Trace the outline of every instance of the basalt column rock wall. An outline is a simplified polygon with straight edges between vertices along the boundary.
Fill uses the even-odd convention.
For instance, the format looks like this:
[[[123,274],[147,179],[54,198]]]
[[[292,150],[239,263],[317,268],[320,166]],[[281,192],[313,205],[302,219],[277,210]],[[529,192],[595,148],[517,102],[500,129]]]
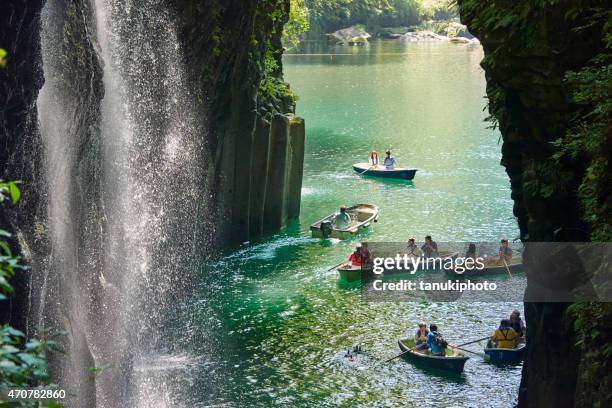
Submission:
[[[21,180],[25,183],[21,186],[23,199],[18,207],[0,206],[0,229],[14,231],[17,224],[30,224],[33,232],[35,210],[39,201],[34,193],[42,182],[40,175],[41,143],[36,124],[37,119],[36,100],[43,83],[43,76],[41,66],[39,17],[44,1],[14,0],[0,1],[0,47],[8,52],[6,67],[0,69],[0,178],[7,180]],[[10,321],[14,325],[21,328],[26,327],[27,315],[18,312],[27,309],[28,298],[23,295],[4,302],[9,307],[2,307],[0,313],[0,321]],[[28,292],[24,280],[15,280],[14,284],[19,294]],[[15,239],[10,242],[15,253],[19,253],[18,241]]]
[[[600,93],[611,81],[605,74],[607,61],[593,59],[606,53],[604,26],[610,17],[609,3],[602,1],[529,1],[523,2],[458,0],[461,20],[481,41],[485,54],[482,64],[486,74],[489,109],[503,136],[502,160],[510,179],[514,208],[523,241],[550,242],[609,240],[608,228],[610,217],[609,145],[610,123],[601,113],[610,95],[603,94],[601,100],[576,97],[576,88],[568,78],[569,73],[593,69],[588,75],[598,75]],[[610,389],[610,371],[605,362],[609,358],[598,352],[610,339],[610,308],[604,304],[525,303],[528,348],[519,396],[519,406],[546,407],[604,406]],[[527,292],[536,283],[552,289],[561,273],[529,271]],[[580,133],[583,128],[590,128],[590,133]],[[588,149],[576,148],[590,144]],[[588,110],[596,114],[584,115]],[[595,81],[584,81],[587,86]]]
[[[295,116],[294,98],[287,84],[282,81],[282,55],[281,34],[289,9],[289,0],[244,1],[240,0],[221,1],[211,0],[196,2],[178,0],[177,4],[182,24],[182,43],[197,89],[199,99],[205,106],[209,128],[210,154],[209,169],[214,176],[211,180],[217,220],[212,227],[216,229],[216,239],[222,243],[238,244],[260,238],[263,234],[277,231],[288,221],[299,216],[301,191],[305,133],[303,120]]]

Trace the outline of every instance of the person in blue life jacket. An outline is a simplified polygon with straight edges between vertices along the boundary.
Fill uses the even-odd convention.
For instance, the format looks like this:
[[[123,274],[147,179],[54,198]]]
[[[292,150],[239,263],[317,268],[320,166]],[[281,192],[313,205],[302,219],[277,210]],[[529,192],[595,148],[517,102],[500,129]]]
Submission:
[[[438,257],[438,246],[436,242],[431,239],[433,238],[429,235],[425,237],[425,243],[421,246],[421,250],[422,250],[425,257],[429,258],[434,257]]]
[[[417,330],[414,335],[415,345],[415,349],[419,351],[427,351],[428,348],[427,343],[427,337],[429,333],[425,322],[420,322]]]
[[[446,352],[446,342],[438,332],[438,328],[435,324],[431,324],[429,328],[429,333],[426,339],[426,343],[432,355],[441,356],[445,356]]]
[[[504,261],[508,264],[510,263],[512,259],[513,253],[512,249],[509,247],[509,243],[507,239],[502,239],[498,254],[500,259],[500,262],[503,263]]]
[[[387,170],[392,170],[396,167],[397,163],[395,159],[392,155],[390,150],[386,150],[386,156],[384,160],[384,165]]]

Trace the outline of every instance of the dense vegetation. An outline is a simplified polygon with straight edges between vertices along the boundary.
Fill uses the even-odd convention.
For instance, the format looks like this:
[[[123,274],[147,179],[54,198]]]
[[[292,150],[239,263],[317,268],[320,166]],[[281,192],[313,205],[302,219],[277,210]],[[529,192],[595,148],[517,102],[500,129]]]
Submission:
[[[293,38],[308,30],[313,34],[326,33],[357,24],[365,25],[367,29],[374,31],[378,28],[385,27],[407,27],[423,24],[430,20],[447,20],[457,17],[455,1],[451,0],[291,0],[291,14],[288,26]]]

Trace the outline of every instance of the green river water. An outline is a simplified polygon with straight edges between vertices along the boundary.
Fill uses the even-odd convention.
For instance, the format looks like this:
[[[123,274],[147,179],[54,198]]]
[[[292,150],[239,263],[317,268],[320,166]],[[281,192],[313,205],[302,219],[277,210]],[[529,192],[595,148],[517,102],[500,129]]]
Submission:
[[[448,341],[455,344],[488,335],[513,308],[523,309],[520,303],[461,304],[457,303],[362,303],[359,288],[339,285],[336,272],[326,271],[349,254],[355,242],[323,242],[309,237],[308,225],[344,204],[371,202],[381,207],[380,220],[366,238],[371,241],[404,241],[412,234],[420,241],[428,233],[438,241],[496,241],[502,237],[515,238],[519,233],[513,213],[508,179],[500,163],[499,132],[485,128],[485,79],[479,63],[483,56],[481,47],[438,43],[416,44],[380,41],[365,47],[331,47],[307,42],[298,53],[284,56],[285,77],[299,97],[298,114],[306,119],[307,139],[300,222],[288,227],[283,233],[243,248],[206,267],[196,277],[194,295],[177,321],[176,332],[180,334],[173,359],[185,371],[169,374],[186,406],[219,405],[237,407],[275,406],[292,407],[407,407],[428,405],[448,407],[513,406],[520,381],[520,367],[501,368],[485,363],[481,357],[472,356],[460,377],[425,371],[399,359],[384,364],[380,362],[398,353],[396,339],[408,331],[413,332],[419,319],[437,323]],[[386,181],[360,176],[352,171],[351,164],[367,160],[369,151],[391,148],[399,164],[420,169],[413,183]],[[360,343],[367,353],[352,365],[343,358],[343,350]]]

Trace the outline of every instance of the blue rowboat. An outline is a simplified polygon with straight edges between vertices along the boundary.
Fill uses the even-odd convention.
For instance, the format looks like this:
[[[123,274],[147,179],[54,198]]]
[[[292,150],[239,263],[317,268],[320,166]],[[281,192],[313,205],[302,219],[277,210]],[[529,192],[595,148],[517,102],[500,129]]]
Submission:
[[[493,345],[490,342],[484,350],[485,354],[485,360],[495,364],[516,364],[520,363],[523,359],[526,348],[525,343],[517,345],[514,349],[505,349],[489,347]]]
[[[463,371],[465,363],[469,358],[459,351],[450,348],[446,350],[446,356],[437,356],[419,352],[414,349],[415,344],[413,339],[401,339],[397,341],[402,352],[406,352],[402,356],[404,359],[420,366],[444,370],[459,373]]]
[[[397,167],[391,170],[387,170],[384,165],[379,165],[373,166],[369,163],[357,163],[352,166],[355,171],[361,174],[371,176],[385,178],[399,179],[408,180],[413,180],[418,169],[412,168],[405,168]]]

